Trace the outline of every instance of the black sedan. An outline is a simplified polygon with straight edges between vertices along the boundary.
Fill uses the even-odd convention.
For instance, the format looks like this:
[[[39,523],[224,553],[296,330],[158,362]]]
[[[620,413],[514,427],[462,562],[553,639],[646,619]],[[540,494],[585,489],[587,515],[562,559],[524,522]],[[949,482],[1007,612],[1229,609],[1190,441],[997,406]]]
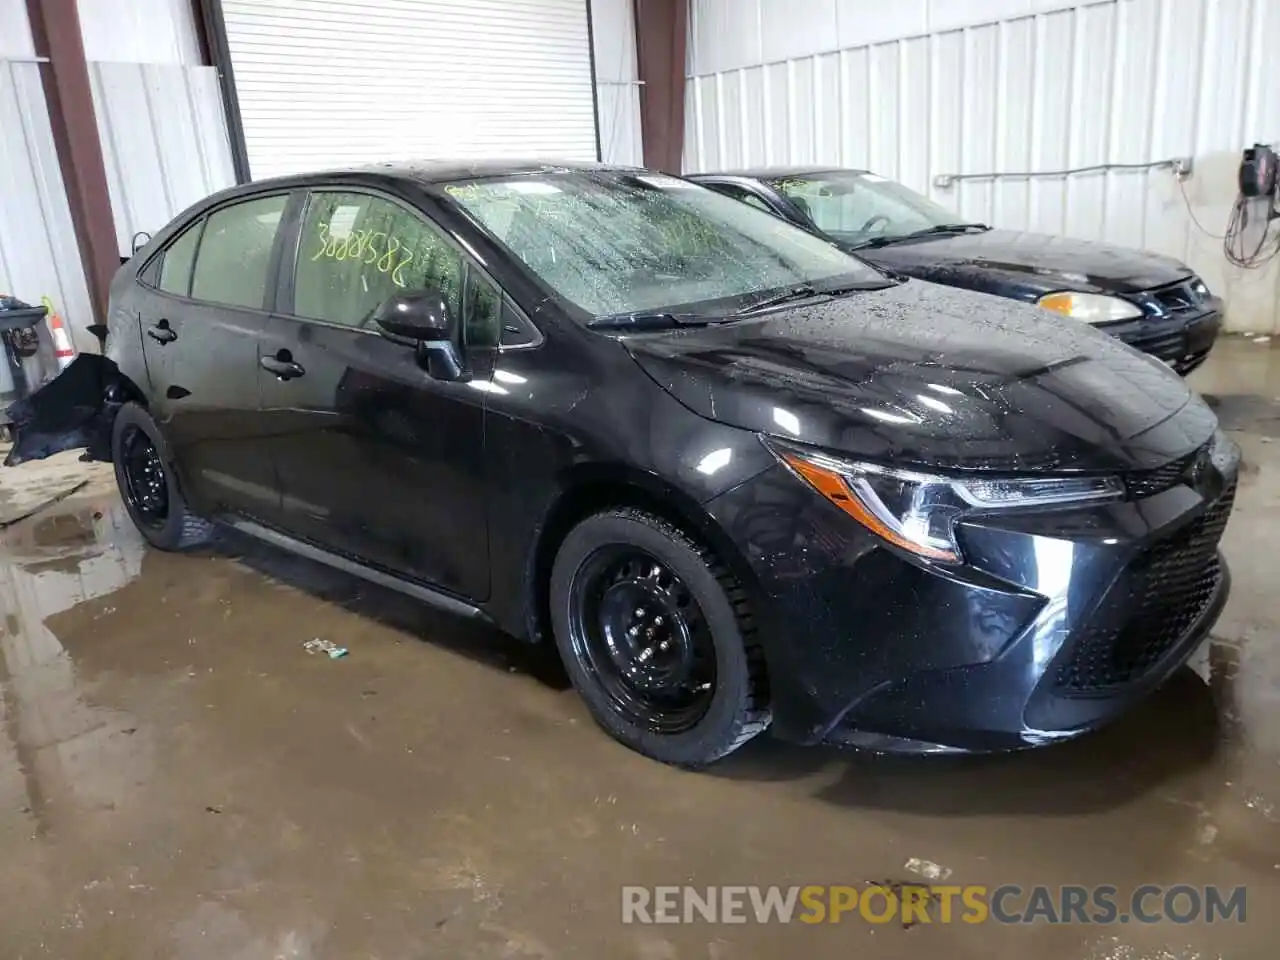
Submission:
[[[924,280],[1022,300],[1091,324],[1160,359],[1185,376],[1206,359],[1222,324],[1223,304],[1186,265],[1162,255],[1065,237],[994,229],[983,224],[959,222],[955,214],[898,183],[868,171],[824,168],[772,168],[733,173],[698,174],[691,179],[784,218],[881,267]]]
[[[153,547],[172,551],[207,543],[223,524],[534,641],[553,642],[596,720],[620,741],[658,760],[692,767],[712,762],[766,729],[801,743],[831,740],[907,750],[1016,748],[1075,736],[1112,718],[1179,667],[1209,630],[1227,597],[1227,571],[1216,549],[1235,495],[1239,456],[1207,407],[1167,368],[1082,324],[1065,324],[1028,305],[887,275],[804,231],[684,179],[606,166],[404,164],[258,182],[217,194],[183,213],[121,269],[113,282],[105,356],[87,355],[13,411],[18,433],[10,464],[81,444],[113,464],[127,512]]]

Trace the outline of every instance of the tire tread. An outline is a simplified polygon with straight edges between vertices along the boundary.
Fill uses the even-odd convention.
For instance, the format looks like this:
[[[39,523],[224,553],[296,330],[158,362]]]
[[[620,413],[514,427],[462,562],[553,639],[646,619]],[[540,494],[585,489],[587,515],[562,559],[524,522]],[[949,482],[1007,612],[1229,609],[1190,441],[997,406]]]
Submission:
[[[178,540],[177,549],[182,550],[193,549],[208,545],[217,539],[218,530],[217,524],[191,513],[184,500],[182,507],[184,513],[181,533]]]
[[[611,517],[640,523],[655,529],[673,541],[678,542],[697,555],[723,590],[735,617],[744,649],[749,677],[748,695],[739,710],[732,737],[711,755],[698,764],[683,764],[688,767],[703,767],[723,758],[766,730],[771,722],[768,679],[763,648],[747,592],[739,580],[713,550],[678,526],[660,516],[638,507],[618,507],[597,512],[593,517]]]
[[[158,535],[152,531],[139,528],[149,543],[158,549],[174,551],[192,550],[212,544],[217,538],[220,531],[216,524],[191,512],[167,460],[163,440],[148,410],[136,401],[121,406],[112,428],[112,457],[118,483],[124,493],[117,453],[118,436],[122,424],[135,424],[153,436],[153,442],[160,443],[160,455],[165,461],[166,476],[170,483],[170,511],[178,511],[180,523],[168,526]]]

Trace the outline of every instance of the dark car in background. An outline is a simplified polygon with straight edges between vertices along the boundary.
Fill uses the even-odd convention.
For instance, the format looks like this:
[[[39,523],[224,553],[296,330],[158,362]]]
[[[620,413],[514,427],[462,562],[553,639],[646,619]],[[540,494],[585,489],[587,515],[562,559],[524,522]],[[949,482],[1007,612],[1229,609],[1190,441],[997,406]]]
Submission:
[[[803,744],[831,740],[896,749],[1006,750],[1075,736],[1112,718],[1182,665],[1213,624],[1227,596],[1227,571],[1216,549],[1232,506],[1240,456],[1209,410],[1169,369],[1090,328],[1014,302],[887,275],[800,229],[681,178],[602,166],[442,163],[380,167],[262,181],[213,195],[180,215],[120,270],[112,285],[105,356],[87,355],[14,411],[19,435],[9,463],[81,444],[113,463],[127,512],[152,546],[170,551],[208,542],[221,523],[533,641],[555,642],[572,681],[600,725],[628,746],[665,762],[698,767],[725,755],[767,728]]]
[[[1185,376],[1205,360],[1221,327],[1224,305],[1187,266],[1167,256],[1066,237],[993,229],[984,224],[963,222],[957,215],[905,186],[869,171],[805,167],[691,175],[691,179],[788,220],[881,267],[924,280],[994,294],[1031,303],[1090,324],[1159,359]]]

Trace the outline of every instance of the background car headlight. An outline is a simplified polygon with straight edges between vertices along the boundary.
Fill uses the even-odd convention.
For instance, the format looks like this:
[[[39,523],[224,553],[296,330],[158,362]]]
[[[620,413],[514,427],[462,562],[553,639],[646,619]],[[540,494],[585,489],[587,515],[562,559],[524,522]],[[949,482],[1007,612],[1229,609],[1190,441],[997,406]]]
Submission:
[[[955,562],[961,560],[961,551],[955,536],[955,522],[966,513],[1024,507],[1068,504],[1117,499],[1123,496],[1123,485],[1117,477],[954,478],[931,475],[853,461],[771,440],[765,441],[777,457],[830,502],[884,540],[927,559]]]
[[[1063,291],[1048,294],[1038,299],[1038,305],[1051,311],[1091,324],[1098,324],[1136,318],[1142,316],[1142,310],[1137,306],[1127,301],[1114,297],[1098,294]]]

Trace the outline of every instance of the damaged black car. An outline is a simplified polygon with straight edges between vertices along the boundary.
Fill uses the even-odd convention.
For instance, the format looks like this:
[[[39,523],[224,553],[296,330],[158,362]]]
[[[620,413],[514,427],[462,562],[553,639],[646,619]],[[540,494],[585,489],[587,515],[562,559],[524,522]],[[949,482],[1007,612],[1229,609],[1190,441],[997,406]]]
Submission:
[[[217,194],[185,211],[123,266],[113,282],[103,356],[86,356],[12,411],[17,437],[10,464],[77,446],[113,464],[126,510],[150,545],[171,551],[204,545],[225,525],[558,650],[572,681],[601,727],[630,747],[670,764],[705,766],[767,729],[797,743],[828,741],[907,751],[1014,749],[1074,737],[1110,721],[1171,675],[1206,636],[1226,600],[1229,574],[1217,548],[1235,496],[1240,454],[1208,409],[1166,366],[1083,324],[1064,323],[1026,304],[887,274],[781,219],[676,177],[600,165],[437,163],[394,165],[257,182]]]

